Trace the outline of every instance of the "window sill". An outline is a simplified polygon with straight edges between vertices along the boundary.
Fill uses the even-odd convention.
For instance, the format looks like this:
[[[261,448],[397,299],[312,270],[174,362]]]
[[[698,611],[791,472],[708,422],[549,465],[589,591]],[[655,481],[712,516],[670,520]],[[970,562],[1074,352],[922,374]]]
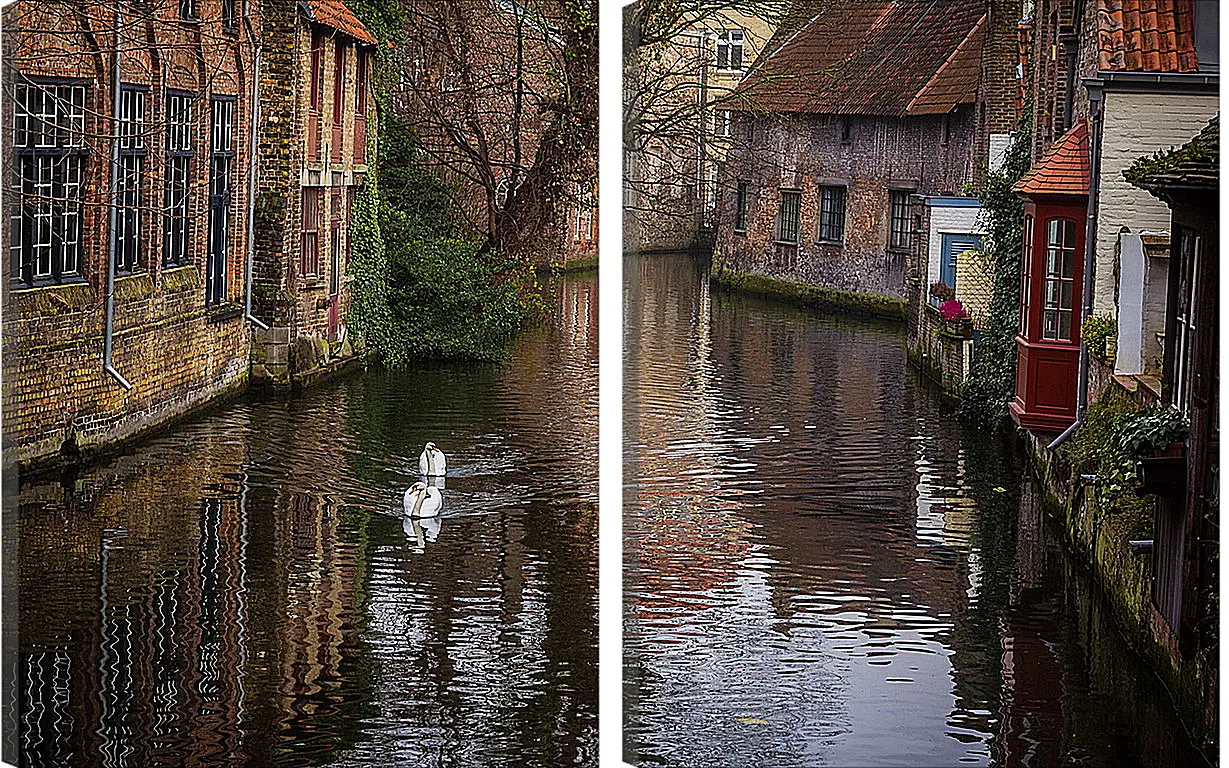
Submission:
[[[745,228],[741,229],[737,228],[733,228],[732,231],[734,235],[743,236],[743,237],[747,236],[747,231]]]
[[[327,287],[324,279],[320,277],[301,277],[302,281],[299,287],[299,292],[313,292],[321,290]]]
[[[838,240],[818,239],[816,242],[817,245],[835,247],[843,247],[844,244],[843,240]]]
[[[796,247],[800,246],[798,241],[793,241],[774,240],[775,245]]]
[[[74,278],[61,279],[58,283],[50,279],[36,281],[32,284],[16,279],[10,280],[9,291],[18,291],[27,294],[39,291],[45,291],[89,284],[84,277],[72,277]]]
[[[206,320],[210,323],[220,323],[232,320],[243,316],[244,310],[243,306],[228,301],[209,306],[206,310]]]

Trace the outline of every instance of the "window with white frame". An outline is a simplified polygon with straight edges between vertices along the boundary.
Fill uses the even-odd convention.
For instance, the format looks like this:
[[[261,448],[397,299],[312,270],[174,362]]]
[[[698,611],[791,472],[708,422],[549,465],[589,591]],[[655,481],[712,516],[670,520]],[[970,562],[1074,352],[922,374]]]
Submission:
[[[831,185],[820,186],[820,209],[818,239],[823,242],[838,243],[843,242],[846,205],[846,187]]]
[[[741,29],[720,30],[717,38],[716,51],[716,67],[721,70],[741,70],[743,66],[745,39],[745,32]]]
[[[15,182],[9,235],[10,271],[14,278],[30,285],[81,279],[82,189],[86,148],[84,140],[87,86],[81,84],[21,79],[15,84],[13,109],[14,121],[13,161]]]
[[[143,221],[143,204],[142,195],[147,151],[145,113],[147,94],[145,86],[122,85],[120,91],[118,135],[117,202],[115,225],[112,235],[115,253],[115,269],[118,274],[130,274],[144,268],[141,233]]]
[[[714,135],[721,138],[729,138],[731,135],[731,111],[723,109],[714,109]]]
[[[166,164],[163,257],[163,266],[176,267],[188,263],[188,244],[190,235],[189,200],[191,185],[191,166],[194,153],[192,115],[193,96],[185,92],[168,92],[166,111]]]
[[[780,243],[798,244],[800,215],[801,193],[795,190],[782,190],[780,204],[776,225],[776,238]]]
[[[1074,221],[1067,219],[1052,219],[1047,222],[1047,255],[1043,289],[1042,324],[1042,338],[1046,340],[1070,341],[1072,337],[1072,317],[1074,290],[1074,270],[1076,255],[1076,226]]]

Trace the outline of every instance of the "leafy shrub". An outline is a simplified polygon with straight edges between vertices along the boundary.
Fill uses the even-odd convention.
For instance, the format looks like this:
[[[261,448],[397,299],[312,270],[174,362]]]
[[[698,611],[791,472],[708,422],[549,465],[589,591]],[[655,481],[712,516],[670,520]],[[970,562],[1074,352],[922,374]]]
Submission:
[[[1110,350],[1109,341],[1116,338],[1117,332],[1116,318],[1107,312],[1088,316],[1084,321],[1081,327],[1081,337],[1090,354],[1106,359]]]

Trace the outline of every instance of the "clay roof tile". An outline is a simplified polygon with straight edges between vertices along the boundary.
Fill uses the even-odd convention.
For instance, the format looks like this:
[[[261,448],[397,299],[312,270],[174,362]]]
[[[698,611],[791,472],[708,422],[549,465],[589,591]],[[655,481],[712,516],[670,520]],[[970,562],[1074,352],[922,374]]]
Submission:
[[[302,5],[305,9],[309,18],[314,22],[334,29],[352,38],[358,42],[375,45],[377,42],[375,38],[345,4],[342,0],[302,0]]]
[[[1080,121],[1058,140],[1041,161],[1032,167],[1013,187],[1014,192],[1024,195],[1088,195],[1090,176],[1088,135],[1086,121]]]

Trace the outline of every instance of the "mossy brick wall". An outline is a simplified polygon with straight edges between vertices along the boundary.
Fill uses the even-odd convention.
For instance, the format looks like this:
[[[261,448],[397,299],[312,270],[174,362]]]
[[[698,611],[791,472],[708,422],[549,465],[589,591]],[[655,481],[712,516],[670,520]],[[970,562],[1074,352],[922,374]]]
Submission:
[[[1214,755],[1217,736],[1217,696],[1218,662],[1215,648],[1205,649],[1185,659],[1179,651],[1177,641],[1151,600],[1152,555],[1135,553],[1129,546],[1129,540],[1150,537],[1152,528],[1150,516],[1140,516],[1137,510],[1108,510],[1101,507],[1085,489],[1077,492],[1075,472],[1060,451],[1050,451],[1046,447],[1052,437],[1019,430],[1049,506],[1058,512],[1068,544],[1080,563],[1088,568],[1107,602],[1114,620],[1130,644],[1157,674],[1171,694],[1178,713],[1198,743]]]
[[[254,65],[254,44],[244,23],[232,34],[221,29],[219,0],[198,2],[201,23],[181,22],[170,5],[160,13],[126,13],[122,36],[121,82],[148,86],[146,113],[148,149],[142,186],[141,270],[116,282],[114,364],[135,386],[127,393],[103,369],[106,283],[110,229],[111,78],[115,27],[115,9],[98,3],[85,9],[82,17],[65,16],[62,5],[23,2],[7,7],[4,46],[12,70],[29,76],[69,77],[83,81],[87,89],[82,241],[82,281],[34,288],[10,280],[3,287],[3,372],[4,440],[10,459],[28,463],[54,456],[68,437],[87,449],[98,449],[164,423],[243,385],[247,375],[251,335],[241,317],[247,233],[250,94]],[[188,265],[175,268],[163,267],[161,211],[164,186],[164,86],[200,94],[193,113],[194,167],[189,203]],[[216,312],[206,309],[203,279],[207,250],[210,97],[217,95],[236,97],[233,134],[236,157],[233,163],[226,296]],[[11,153],[11,133],[3,134],[6,159]],[[259,35],[261,15],[251,15],[255,33]]]
[[[972,107],[962,106],[952,115],[950,139],[944,143],[941,116],[897,118],[853,117],[849,142],[842,142],[840,116],[794,115],[735,121],[735,145],[721,185],[714,263],[740,271],[843,291],[906,299],[905,272],[906,253],[889,250],[890,192],[896,189],[929,195],[957,195],[971,179],[973,130]],[[821,184],[847,184],[844,242],[836,246],[817,242]],[[801,191],[800,244],[785,247],[776,241],[776,224],[782,190]],[[746,234],[732,231],[737,182],[750,184]]]

